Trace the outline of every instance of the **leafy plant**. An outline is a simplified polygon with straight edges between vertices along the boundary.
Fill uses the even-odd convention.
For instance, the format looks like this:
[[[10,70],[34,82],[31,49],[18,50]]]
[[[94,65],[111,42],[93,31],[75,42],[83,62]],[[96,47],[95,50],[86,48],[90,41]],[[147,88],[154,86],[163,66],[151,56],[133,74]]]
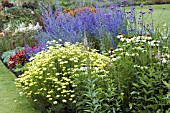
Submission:
[[[168,48],[166,45],[162,45],[163,47],[160,46],[162,41],[155,40],[150,37],[150,35],[144,36],[133,37],[133,36],[124,37],[123,35],[119,35],[118,38],[120,41],[116,49],[110,51],[112,55],[111,55],[113,63],[113,64],[110,68],[110,72],[112,72],[111,77],[112,78],[114,79],[118,89],[118,94],[122,94],[123,95],[119,98],[121,99],[120,108],[123,112],[164,112],[168,109],[169,105],[168,106],[166,98],[168,90],[164,84],[163,84],[162,80],[166,80],[165,81],[169,80],[169,75],[170,71],[168,69],[170,65],[170,59],[169,55],[165,57],[165,55],[169,54]]]
[[[22,48],[26,44],[30,46],[33,46],[34,44],[35,36],[40,27],[37,23],[36,25],[30,23],[34,23],[34,19],[35,19],[33,14],[31,10],[26,9],[19,7],[21,6],[16,6],[14,7],[8,8],[4,8],[1,12],[0,14],[1,18],[0,20],[2,25],[1,30],[5,35],[1,37],[0,38],[0,51],[4,52],[5,51],[11,50],[18,46],[22,46]],[[6,5],[8,5],[7,3]]]
[[[8,64],[9,59],[10,57],[15,55],[17,51],[21,51],[25,48],[21,47],[16,47],[15,49],[4,52],[1,57],[3,61],[3,63]]]
[[[13,68],[17,68],[15,67],[19,65],[20,66],[25,66],[23,65],[27,62],[25,54],[26,50],[21,50],[23,51],[17,51],[16,50],[15,55],[11,56],[10,57],[8,61],[8,67],[12,69]]]
[[[75,82],[78,83],[76,93],[77,91],[77,105],[76,103],[77,109],[77,113],[84,113],[82,112],[93,113],[99,112],[102,113],[115,113],[120,110],[119,107],[120,107],[119,102],[120,104],[119,97],[116,92],[116,84],[115,86],[112,80],[111,80],[106,76],[102,78],[101,79],[100,75],[91,75],[94,77],[92,77],[88,75],[86,76],[82,75],[78,78],[77,78]],[[81,93],[80,91],[81,88]]]

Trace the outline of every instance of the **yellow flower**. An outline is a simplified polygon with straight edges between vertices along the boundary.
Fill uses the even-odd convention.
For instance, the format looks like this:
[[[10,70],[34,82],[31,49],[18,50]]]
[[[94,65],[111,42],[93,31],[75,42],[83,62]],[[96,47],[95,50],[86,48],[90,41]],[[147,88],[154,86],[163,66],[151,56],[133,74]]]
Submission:
[[[72,97],[72,98],[76,96],[74,95],[69,96]]]
[[[77,85],[72,85],[72,87],[77,87]]]
[[[48,98],[52,96],[50,95],[45,96]]]
[[[49,98],[49,100],[52,100],[54,98]]]
[[[58,88],[57,91],[61,90],[61,88]]]
[[[54,92],[55,91],[49,91],[48,93],[50,94]]]
[[[50,64],[49,67],[53,67],[53,64]]]
[[[48,68],[43,68],[44,71],[48,70],[46,69]]]
[[[56,70],[56,67],[51,68],[54,70]]]
[[[40,73],[40,75],[43,74],[43,71],[40,71],[39,75]]]
[[[35,84],[31,83],[30,82],[29,86],[33,86]]]
[[[61,97],[59,96],[61,95],[56,95],[57,98]]]
[[[40,92],[36,92],[33,94],[40,94]]]
[[[59,102],[55,101],[54,100],[53,104],[57,104]]]
[[[76,100],[74,100],[73,103],[76,103]]]
[[[68,101],[64,99],[63,98],[62,102],[65,103]]]
[[[57,75],[57,76],[61,74],[59,73],[54,74]]]
[[[63,89],[67,87],[66,86],[62,86]]]

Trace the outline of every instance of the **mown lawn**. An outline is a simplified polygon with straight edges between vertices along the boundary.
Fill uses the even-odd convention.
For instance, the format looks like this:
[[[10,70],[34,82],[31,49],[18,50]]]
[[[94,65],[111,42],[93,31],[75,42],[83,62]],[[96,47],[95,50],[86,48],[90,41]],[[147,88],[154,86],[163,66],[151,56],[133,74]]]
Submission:
[[[170,4],[164,4],[160,5],[152,5],[152,6],[154,10],[152,19],[154,20],[154,23],[156,27],[158,26],[160,27],[163,23],[167,23],[170,27]],[[150,5],[144,5],[143,10],[144,11],[146,12],[145,19],[149,21],[151,21],[151,19],[147,12],[148,12],[149,6]],[[137,12],[140,12],[141,8],[140,6],[136,6]],[[32,0],[21,0],[23,2],[30,1]],[[166,10],[162,10],[162,8],[166,8]],[[56,1],[54,0],[50,0],[47,2],[52,1]],[[84,0],[87,2],[90,0]],[[46,0],[42,0],[40,1],[44,1]],[[69,1],[73,1],[75,0],[71,0]],[[90,1],[92,2],[94,0]],[[66,1],[68,0],[64,0]]]
[[[0,113],[39,113],[38,111],[34,110],[33,106],[30,103],[26,98],[27,97],[21,97],[19,94],[19,90],[17,90],[14,83],[15,77],[2,63],[0,60]]]
[[[170,4],[164,4],[162,5],[151,5],[153,9],[154,10],[152,14],[152,18],[151,17],[150,13],[149,15],[148,13],[150,6],[148,5],[144,5],[144,7],[142,9],[143,12],[146,12],[146,14],[144,14],[144,20],[146,23],[150,23],[153,18],[153,22],[156,28],[157,27],[162,27],[164,23],[167,23],[168,26],[170,26]],[[141,10],[141,7],[140,6],[136,6],[136,11],[137,13],[136,12],[137,16]],[[165,8],[165,10],[162,9]],[[127,10],[129,9],[128,7]]]

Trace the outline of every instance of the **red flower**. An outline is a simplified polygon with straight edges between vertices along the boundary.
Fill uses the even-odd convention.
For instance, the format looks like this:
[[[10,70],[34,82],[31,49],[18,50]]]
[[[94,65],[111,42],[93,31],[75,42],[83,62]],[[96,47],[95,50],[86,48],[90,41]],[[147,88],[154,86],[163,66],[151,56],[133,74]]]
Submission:
[[[26,64],[26,58],[25,54],[26,50],[21,50],[23,51],[17,51],[14,56],[11,56],[8,61],[8,64],[9,68],[14,68],[17,66],[15,65],[21,64],[22,66],[25,62]]]

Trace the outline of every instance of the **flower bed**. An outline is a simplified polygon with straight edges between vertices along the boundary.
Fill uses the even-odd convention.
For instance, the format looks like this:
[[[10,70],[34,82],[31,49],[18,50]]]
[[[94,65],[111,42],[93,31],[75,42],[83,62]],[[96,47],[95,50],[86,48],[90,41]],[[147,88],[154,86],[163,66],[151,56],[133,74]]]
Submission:
[[[163,32],[159,31],[153,27],[153,23],[146,24],[143,18],[145,13],[142,11],[143,5],[141,5],[141,11],[139,16],[139,20],[136,20],[135,13],[135,8],[132,3],[131,10],[127,11],[122,7],[117,4],[101,5],[94,7],[78,7],[62,9],[58,4],[53,5],[53,7],[40,4],[40,8],[42,13],[42,18],[37,12],[34,7],[30,7],[34,12],[34,19],[31,16],[27,17],[33,21],[38,20],[39,24],[29,24],[30,20],[25,23],[20,22],[16,23],[21,27],[11,27],[12,24],[8,24],[4,31],[4,35],[2,39],[8,36],[12,39],[8,41],[13,45],[11,46],[3,48],[9,50],[3,53],[1,58],[6,65],[13,71],[21,73],[15,81],[17,87],[21,89],[20,95],[25,95],[32,100],[39,109],[43,112],[82,113],[87,112],[91,113],[120,112],[124,113],[161,112],[170,112],[170,95],[169,91],[170,77],[170,59],[168,27],[164,25]],[[18,43],[15,37],[20,37],[24,37],[23,43]],[[148,10],[150,16],[154,12],[153,8],[151,6]],[[26,46],[24,47],[15,47],[23,44]],[[27,6],[25,2],[24,7]]]

